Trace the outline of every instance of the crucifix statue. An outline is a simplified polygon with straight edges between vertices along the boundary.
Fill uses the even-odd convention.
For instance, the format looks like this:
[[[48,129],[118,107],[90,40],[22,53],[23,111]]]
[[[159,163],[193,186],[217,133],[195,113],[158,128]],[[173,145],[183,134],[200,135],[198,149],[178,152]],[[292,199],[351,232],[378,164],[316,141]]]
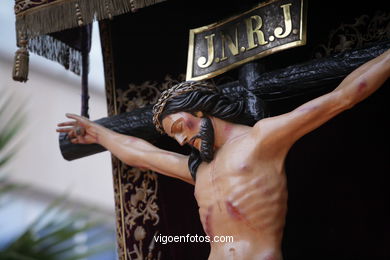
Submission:
[[[125,163],[132,166],[146,168],[168,176],[182,180],[195,186],[194,195],[198,203],[201,222],[206,233],[211,239],[211,248],[209,259],[257,259],[278,260],[282,259],[281,246],[287,208],[288,197],[284,163],[288,151],[297,140],[342,112],[352,107],[376,91],[390,77],[390,50],[388,50],[354,70],[331,92],[314,99],[285,114],[261,119],[252,126],[237,124],[245,106],[242,101],[235,101],[225,96],[212,84],[205,82],[182,82],[163,92],[153,109],[153,121],[157,129],[175,139],[181,145],[190,145],[193,152],[188,156],[161,149],[142,139],[117,133],[85,118],[74,114],[66,114],[72,121],[58,124],[58,132],[66,133],[71,142],[77,144],[100,144]],[[233,241],[223,243],[212,241],[214,236],[233,236]]]

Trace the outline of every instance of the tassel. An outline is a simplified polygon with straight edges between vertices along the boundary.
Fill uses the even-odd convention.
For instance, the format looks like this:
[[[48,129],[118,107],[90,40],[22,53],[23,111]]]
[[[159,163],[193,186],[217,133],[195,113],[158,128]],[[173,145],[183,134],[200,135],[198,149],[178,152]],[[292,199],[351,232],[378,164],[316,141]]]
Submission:
[[[15,56],[13,71],[13,79],[16,81],[25,82],[28,80],[29,64],[29,53],[27,49],[27,41],[25,37],[21,37],[19,43],[20,48],[16,51]]]

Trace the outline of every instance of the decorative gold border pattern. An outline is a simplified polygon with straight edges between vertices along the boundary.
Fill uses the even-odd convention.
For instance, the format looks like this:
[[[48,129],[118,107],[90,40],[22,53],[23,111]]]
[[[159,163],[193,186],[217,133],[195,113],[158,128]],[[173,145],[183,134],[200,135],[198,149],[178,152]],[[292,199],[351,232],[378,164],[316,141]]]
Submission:
[[[152,236],[158,234],[158,225],[160,221],[158,199],[158,174],[154,172],[128,166],[123,163],[113,156],[112,161],[117,233],[118,255],[120,260],[140,259],[157,260],[161,259],[162,253],[159,249],[155,247],[155,242]],[[179,75],[177,80],[173,79],[170,75],[167,75],[162,83],[158,82],[147,81],[140,85],[136,85],[131,83],[127,87],[117,88],[115,81],[115,74],[111,36],[111,21],[102,21],[99,23],[101,36],[103,54],[108,112],[110,116],[126,111],[130,111],[138,107],[155,103],[162,90],[168,89],[172,85],[184,80],[185,76],[184,74]]]
[[[111,38],[110,21],[99,21],[99,26],[103,58],[104,64],[105,84],[107,103],[108,116],[114,115],[118,113],[116,108],[115,83],[113,56],[112,49]],[[118,258],[121,260],[128,260],[125,253],[126,243],[124,233],[125,235],[124,223],[123,204],[120,179],[118,175],[119,160],[113,157],[112,158],[113,177],[114,195],[116,215],[116,229],[118,252]]]
[[[195,34],[208,30],[215,28],[217,25],[220,26],[247,14],[257,9],[270,4],[280,0],[273,0],[260,4],[250,10],[243,13],[239,15],[226,19],[226,20],[190,30],[189,37],[189,44],[187,66],[187,72],[186,79],[187,81],[192,80],[196,81],[199,80],[208,79],[217,76],[226,72],[243,64],[269,55],[289,48],[305,45],[306,43],[306,34],[307,30],[306,26],[307,12],[307,5],[306,0],[301,0],[301,13],[300,40],[286,44],[275,47],[259,53],[255,55],[231,64],[216,71],[196,77],[192,77],[193,66],[194,52],[194,44]]]

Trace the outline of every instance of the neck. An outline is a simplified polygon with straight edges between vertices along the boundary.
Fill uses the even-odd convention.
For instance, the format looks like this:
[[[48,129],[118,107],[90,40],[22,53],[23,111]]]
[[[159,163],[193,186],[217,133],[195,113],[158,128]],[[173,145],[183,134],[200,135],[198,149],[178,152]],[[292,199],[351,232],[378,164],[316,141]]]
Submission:
[[[233,141],[238,137],[248,133],[248,131],[249,127],[244,125],[236,124],[214,117],[210,117],[211,120],[213,125],[215,138],[215,142],[214,145],[216,149],[218,149],[224,145]]]

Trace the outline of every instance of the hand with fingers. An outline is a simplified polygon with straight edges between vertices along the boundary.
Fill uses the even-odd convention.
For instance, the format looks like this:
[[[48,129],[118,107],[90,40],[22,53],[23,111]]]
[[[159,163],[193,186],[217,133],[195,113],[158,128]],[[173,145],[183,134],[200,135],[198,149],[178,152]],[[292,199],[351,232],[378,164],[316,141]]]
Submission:
[[[97,133],[99,125],[91,121],[85,117],[74,114],[69,114],[69,113],[65,116],[75,121],[70,121],[59,123],[56,131],[62,133],[66,133],[69,139],[72,143],[83,144],[90,144],[98,142],[97,137]]]

